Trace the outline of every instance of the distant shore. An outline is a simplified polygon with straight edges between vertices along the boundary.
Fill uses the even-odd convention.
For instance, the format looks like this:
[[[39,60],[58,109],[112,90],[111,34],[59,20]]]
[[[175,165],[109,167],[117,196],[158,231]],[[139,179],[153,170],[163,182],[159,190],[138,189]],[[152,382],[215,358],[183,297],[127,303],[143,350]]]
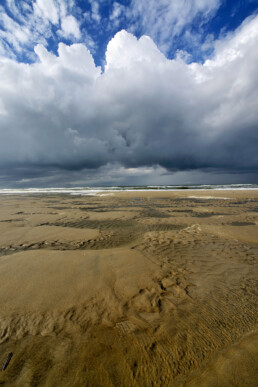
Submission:
[[[108,193],[125,192],[167,192],[202,191],[224,191],[233,190],[235,191],[258,190],[258,184],[241,184],[213,185],[204,185],[199,184],[195,185],[168,185],[146,186],[128,186],[98,187],[77,187],[69,188],[65,187],[57,188],[29,188],[17,189],[5,188],[0,189],[0,195],[10,195],[43,194],[66,194],[86,196],[89,195],[95,195]]]

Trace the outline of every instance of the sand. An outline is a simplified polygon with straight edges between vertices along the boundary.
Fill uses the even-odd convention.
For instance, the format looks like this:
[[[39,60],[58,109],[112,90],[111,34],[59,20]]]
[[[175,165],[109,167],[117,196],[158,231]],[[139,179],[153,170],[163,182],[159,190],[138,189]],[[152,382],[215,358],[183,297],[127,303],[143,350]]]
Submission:
[[[13,355],[5,371],[0,371],[0,385],[11,386],[257,386],[258,375],[257,284],[258,228],[257,224],[258,202],[258,191],[186,191],[168,192],[122,192],[104,196],[33,195],[29,196],[0,196],[0,366],[4,363],[9,353]]]

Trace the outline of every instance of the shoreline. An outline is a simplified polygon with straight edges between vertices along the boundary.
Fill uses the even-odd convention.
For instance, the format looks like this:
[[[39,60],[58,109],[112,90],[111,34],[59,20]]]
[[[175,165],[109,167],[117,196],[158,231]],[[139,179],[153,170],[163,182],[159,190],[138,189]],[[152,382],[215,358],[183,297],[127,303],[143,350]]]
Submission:
[[[85,193],[69,191],[35,191],[0,192],[0,198],[3,197],[22,196],[27,197],[32,196],[61,196],[63,195],[69,197],[79,196],[83,197],[92,196],[98,196],[122,194],[148,194],[155,195],[155,193],[160,194],[160,193],[167,194],[171,193],[176,194],[177,193],[181,195],[188,194],[206,194],[215,195],[226,192],[230,194],[239,195],[248,194],[248,193],[252,194],[253,193],[258,194],[258,188],[254,188],[246,189],[245,188],[235,189],[226,188],[224,189],[174,189],[167,190],[163,189],[159,190],[157,189],[153,190],[149,189],[143,190],[94,190],[85,192]]]
[[[38,188],[16,189],[0,189],[0,196],[19,195],[38,195],[42,194],[51,195],[61,195],[82,196],[99,195],[114,194],[122,192],[137,193],[148,193],[163,192],[167,193],[172,192],[188,193],[193,192],[225,192],[246,192],[250,191],[253,192],[258,191],[258,187],[251,187],[249,188],[241,185],[240,184],[238,188],[231,185],[227,187],[211,188],[213,187],[201,188],[202,187],[194,188],[190,187],[166,188],[147,188],[149,187],[144,188],[138,187],[140,188],[120,187],[96,187],[94,190],[94,187],[62,188],[44,188],[36,189]]]

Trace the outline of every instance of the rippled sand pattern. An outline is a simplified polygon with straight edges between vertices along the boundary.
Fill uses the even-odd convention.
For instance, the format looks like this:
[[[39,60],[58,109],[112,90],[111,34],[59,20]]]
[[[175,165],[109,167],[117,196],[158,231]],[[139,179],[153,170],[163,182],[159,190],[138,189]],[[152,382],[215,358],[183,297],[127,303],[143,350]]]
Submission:
[[[13,355],[6,369],[0,372],[0,385],[9,386],[257,386],[258,375],[257,290],[257,274],[258,240],[257,213],[258,191],[227,192],[228,199],[224,200],[224,192],[210,192],[214,200],[205,198],[205,193],[194,192],[195,198],[186,192],[122,193],[106,197],[36,196],[0,197],[0,365],[4,364],[9,352]]]

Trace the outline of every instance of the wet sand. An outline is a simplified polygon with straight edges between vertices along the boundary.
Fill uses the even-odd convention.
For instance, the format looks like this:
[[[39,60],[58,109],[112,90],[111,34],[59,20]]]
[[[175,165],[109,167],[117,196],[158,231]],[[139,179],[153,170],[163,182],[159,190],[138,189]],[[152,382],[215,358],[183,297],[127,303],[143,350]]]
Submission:
[[[5,371],[0,371],[0,385],[9,386],[246,386],[257,386],[258,374],[258,344],[257,321],[258,191],[186,191],[168,192],[123,192],[101,196],[36,195],[32,196],[0,196],[0,366],[4,363],[9,353],[13,355]]]

